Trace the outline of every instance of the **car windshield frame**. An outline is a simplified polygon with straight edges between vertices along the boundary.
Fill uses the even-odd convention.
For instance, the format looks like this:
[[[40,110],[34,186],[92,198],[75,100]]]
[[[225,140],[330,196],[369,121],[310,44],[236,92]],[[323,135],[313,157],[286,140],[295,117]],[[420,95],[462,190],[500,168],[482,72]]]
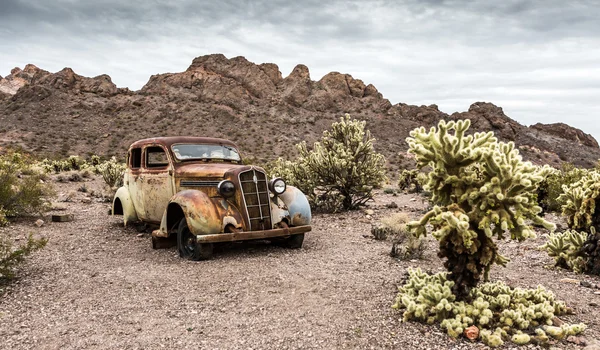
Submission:
[[[192,161],[197,160],[210,161],[214,160],[223,161],[230,161],[238,163],[241,163],[241,156],[239,150],[233,146],[221,144],[209,143],[177,143],[170,146],[172,152],[174,157],[177,161]],[[198,148],[205,147],[205,153],[195,155],[190,152],[184,155],[180,152],[183,151],[179,146],[197,146]],[[236,158],[228,157],[224,156],[228,153],[232,153],[238,156]],[[217,154],[221,151],[222,156],[215,156],[212,154]]]

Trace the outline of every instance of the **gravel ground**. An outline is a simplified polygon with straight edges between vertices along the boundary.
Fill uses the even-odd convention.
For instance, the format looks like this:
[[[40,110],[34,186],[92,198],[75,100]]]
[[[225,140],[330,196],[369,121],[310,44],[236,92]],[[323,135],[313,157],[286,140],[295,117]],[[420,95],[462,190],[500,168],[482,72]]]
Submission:
[[[66,223],[47,223],[38,228],[33,221],[18,222],[7,228],[0,229],[0,233],[24,237],[30,232],[50,238],[47,247],[31,256],[21,269],[20,278],[7,287],[0,299],[0,349],[158,349],[162,348],[195,349],[468,349],[486,348],[482,344],[450,339],[440,328],[411,322],[400,323],[401,314],[390,307],[407,267],[413,266],[436,272],[442,270],[442,263],[435,255],[437,242],[429,241],[425,259],[417,261],[397,261],[389,256],[390,242],[375,241],[369,237],[370,221],[363,211],[314,216],[312,233],[307,234],[303,249],[288,250],[262,242],[236,244],[219,249],[212,261],[194,262],[180,260],[175,249],[152,250],[149,234],[140,234],[133,228],[124,229],[119,218],[107,216],[108,204],[95,199],[89,204],[89,189],[100,188],[99,179],[87,181],[88,193],[75,191],[82,183],[57,184],[60,199],[70,198],[70,202],[60,203],[76,220]],[[543,236],[520,244],[511,242],[502,245],[503,253],[512,258],[507,268],[493,267],[491,278],[514,286],[533,287],[541,284],[553,291],[577,312],[562,319],[568,322],[585,322],[590,328],[583,334],[588,343],[600,338],[599,295],[593,294],[599,290],[561,281],[568,277],[600,285],[600,279],[551,268],[552,258],[534,248],[544,243]],[[400,210],[415,216],[426,206],[419,196],[379,194],[369,208],[375,211],[372,219],[379,219]],[[555,344],[559,348],[582,348],[569,341]],[[400,206],[396,209],[387,209],[384,205],[393,201]]]

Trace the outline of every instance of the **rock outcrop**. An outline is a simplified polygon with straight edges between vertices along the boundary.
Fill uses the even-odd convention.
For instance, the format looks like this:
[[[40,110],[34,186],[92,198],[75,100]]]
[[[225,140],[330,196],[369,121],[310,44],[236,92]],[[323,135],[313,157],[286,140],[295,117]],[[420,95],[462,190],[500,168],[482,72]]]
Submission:
[[[19,89],[26,85],[30,84],[36,75],[39,77],[50,73],[40,69],[32,64],[28,64],[22,69],[16,67],[12,69],[10,74],[2,79],[0,76],[0,92],[5,94],[12,95],[16,94]]]
[[[28,64],[24,69],[15,68],[8,76],[0,79],[0,124],[9,126],[0,129],[0,145],[13,143],[49,155],[86,154],[90,152],[108,155],[121,155],[131,142],[140,138],[161,135],[205,135],[228,138],[237,142],[245,153],[261,160],[273,159],[279,156],[291,157],[295,152],[294,145],[302,141],[313,142],[335,121],[345,113],[366,121],[368,127],[377,139],[376,148],[386,155],[392,170],[404,165],[399,154],[408,149],[405,140],[411,130],[420,126],[430,127],[442,120],[471,119],[474,131],[494,131],[501,140],[515,142],[526,158],[538,163],[558,164],[562,161],[570,161],[578,165],[591,166],[600,158],[600,149],[595,139],[581,131],[562,124],[524,126],[508,117],[500,107],[486,102],[474,102],[466,112],[448,114],[440,111],[437,105],[417,106],[400,103],[393,105],[372,85],[344,73],[330,72],[317,81],[312,80],[308,67],[298,64],[286,78],[274,63],[255,64],[242,57],[227,58],[220,54],[197,57],[184,72],[153,75],[140,91],[116,88],[107,74],[91,78],[80,76],[68,67],[54,74]]]
[[[575,128],[563,123],[559,123],[547,124],[538,123],[531,126],[532,129],[537,130],[568,140],[575,142],[578,145],[582,145],[595,148],[599,147],[597,140],[589,134],[584,133],[582,130]]]

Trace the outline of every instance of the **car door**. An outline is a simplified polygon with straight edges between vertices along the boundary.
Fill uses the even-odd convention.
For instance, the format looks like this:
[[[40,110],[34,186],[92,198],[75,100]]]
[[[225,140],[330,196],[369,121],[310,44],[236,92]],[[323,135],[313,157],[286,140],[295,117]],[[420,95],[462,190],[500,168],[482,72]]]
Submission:
[[[149,145],[144,148],[142,173],[140,179],[141,190],[143,193],[144,220],[152,222],[159,223],[162,219],[163,214],[167,207],[168,203],[174,192],[173,170],[168,153],[162,145]]]
[[[145,213],[143,195],[141,188],[142,164],[142,148],[132,148],[128,155],[128,166],[130,170],[128,178],[128,183],[125,184],[128,188],[134,208],[139,219],[144,220],[145,218]]]

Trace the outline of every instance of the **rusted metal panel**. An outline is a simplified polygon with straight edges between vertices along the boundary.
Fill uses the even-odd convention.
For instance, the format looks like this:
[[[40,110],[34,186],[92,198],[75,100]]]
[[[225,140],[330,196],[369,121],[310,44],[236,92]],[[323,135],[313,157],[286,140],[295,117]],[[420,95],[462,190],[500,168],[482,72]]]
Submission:
[[[117,199],[120,201],[123,213],[124,226],[126,226],[130,223],[137,222],[139,219],[137,215],[136,210],[134,207],[128,188],[123,186],[118,189],[115,195],[115,199],[113,201],[113,205],[112,212],[114,216],[115,210],[115,202]]]
[[[226,242],[255,239],[265,239],[279,237],[283,237],[307,232],[311,231],[311,226],[300,226],[296,227],[257,231],[243,231],[232,233],[227,233],[204,235],[197,236],[197,241],[200,243],[209,243]]]

